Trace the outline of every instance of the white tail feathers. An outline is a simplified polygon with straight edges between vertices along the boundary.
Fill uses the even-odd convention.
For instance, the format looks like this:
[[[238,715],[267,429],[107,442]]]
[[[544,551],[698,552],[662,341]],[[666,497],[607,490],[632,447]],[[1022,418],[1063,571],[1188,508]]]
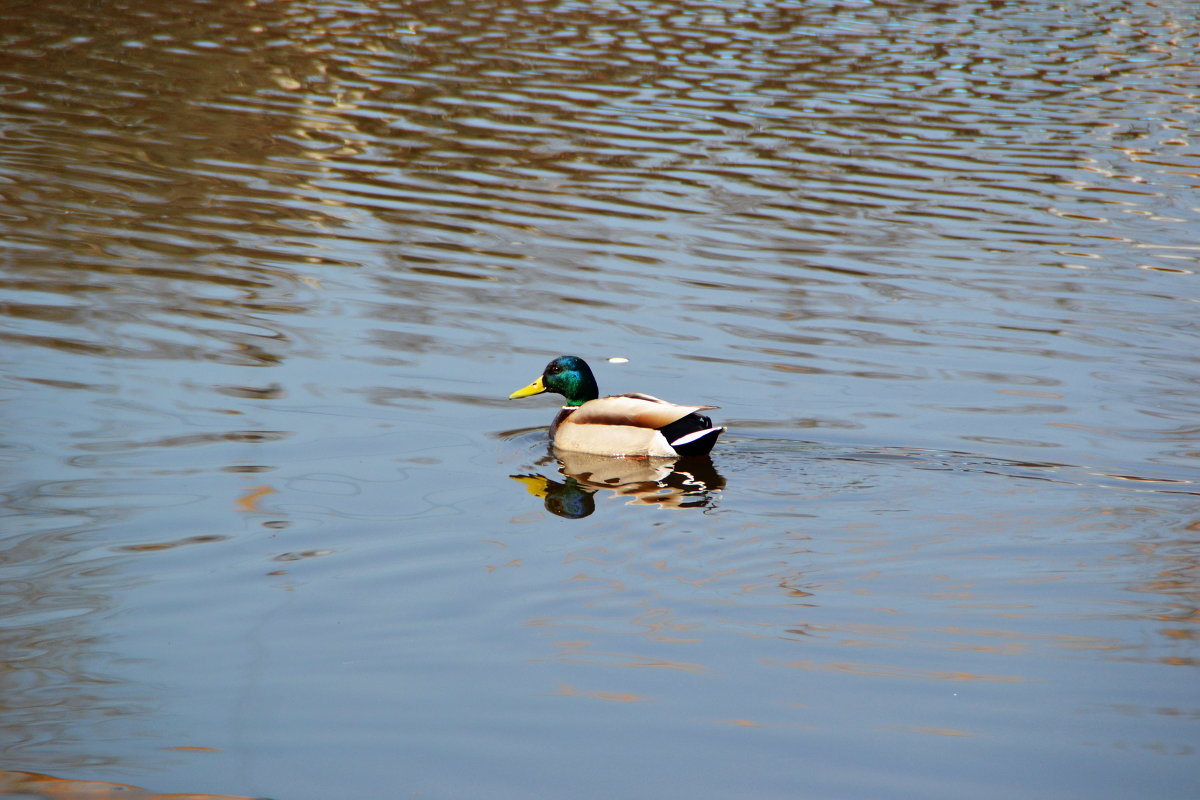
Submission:
[[[716,432],[720,432],[726,430],[722,427],[712,427],[687,434],[669,443],[674,448],[685,445],[703,438]]]

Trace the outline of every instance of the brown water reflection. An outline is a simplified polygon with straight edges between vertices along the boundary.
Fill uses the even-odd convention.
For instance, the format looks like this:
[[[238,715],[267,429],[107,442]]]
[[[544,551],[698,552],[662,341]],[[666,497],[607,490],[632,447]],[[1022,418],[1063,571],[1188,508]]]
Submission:
[[[0,6],[0,468],[3,472],[3,757],[12,768],[82,780],[296,798],[397,791],[442,796],[955,797],[1191,795],[1197,658],[1198,299],[1200,19],[1194,2],[606,2],[90,2],[51,1]],[[529,363],[560,352],[630,359],[599,376],[605,388],[711,398],[731,430],[709,465],[579,464],[546,456],[539,408],[515,411],[502,399]],[[174,748],[212,748],[198,764]]]
[[[163,794],[150,792],[135,786],[119,783],[71,780],[35,773],[0,770],[0,791],[7,795],[17,796],[31,800],[50,800],[54,798],[65,800],[120,798],[124,800],[165,800],[169,798],[176,800],[248,800],[232,795],[198,794]]]

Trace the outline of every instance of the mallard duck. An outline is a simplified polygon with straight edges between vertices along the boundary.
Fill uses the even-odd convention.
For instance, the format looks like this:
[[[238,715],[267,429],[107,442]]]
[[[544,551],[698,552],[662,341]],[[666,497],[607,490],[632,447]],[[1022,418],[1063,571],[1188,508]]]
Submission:
[[[550,437],[555,447],[568,451],[614,456],[645,456],[673,458],[707,454],[725,428],[713,426],[711,420],[698,412],[717,407],[677,405],[646,394],[632,393],[600,398],[597,384],[589,365],[580,357],[564,355],[554,359],[546,367],[542,375],[527,386],[512,393],[510,400],[547,392],[562,394],[566,402],[550,427]]]

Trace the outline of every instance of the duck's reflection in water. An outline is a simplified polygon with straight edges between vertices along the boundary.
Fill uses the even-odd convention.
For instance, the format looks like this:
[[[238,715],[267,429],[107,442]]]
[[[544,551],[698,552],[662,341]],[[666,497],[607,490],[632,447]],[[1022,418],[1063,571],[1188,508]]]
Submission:
[[[510,476],[525,485],[530,494],[543,498],[546,509],[555,515],[573,519],[589,516],[596,508],[596,492],[607,489],[616,497],[628,498],[628,504],[678,509],[699,509],[712,508],[725,481],[707,456],[682,459],[602,456],[555,450],[538,464],[539,468],[557,464],[557,473],[552,477],[537,473]]]

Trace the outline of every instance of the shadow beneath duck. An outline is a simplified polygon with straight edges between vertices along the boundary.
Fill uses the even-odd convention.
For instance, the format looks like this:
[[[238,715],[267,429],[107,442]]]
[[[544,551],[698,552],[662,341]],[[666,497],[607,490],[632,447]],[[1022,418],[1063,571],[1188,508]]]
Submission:
[[[725,487],[725,480],[717,471],[708,456],[674,459],[669,458],[604,456],[555,450],[537,465],[548,465],[557,462],[559,472],[554,478],[538,473],[509,476],[525,485],[530,494],[543,498],[546,509],[557,516],[573,519],[585,518],[595,511],[597,491],[609,490],[615,498],[627,498],[627,504],[676,509],[705,509],[715,507],[717,493]]]

